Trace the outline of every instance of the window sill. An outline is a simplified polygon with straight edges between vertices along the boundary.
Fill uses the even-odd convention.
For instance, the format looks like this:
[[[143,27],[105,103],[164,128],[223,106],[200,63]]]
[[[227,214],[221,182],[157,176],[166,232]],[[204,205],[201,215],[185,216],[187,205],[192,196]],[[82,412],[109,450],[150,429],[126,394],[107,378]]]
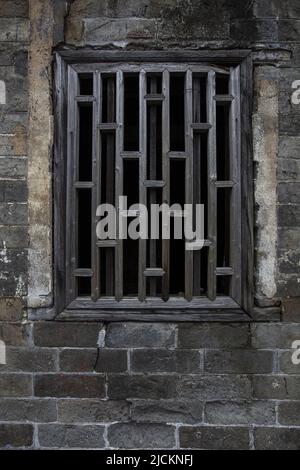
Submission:
[[[188,313],[176,311],[172,313],[148,313],[138,312],[134,313],[130,312],[95,311],[73,310],[65,310],[56,317],[56,320],[67,321],[104,321],[108,322],[129,321],[152,322],[224,322],[250,322],[252,318],[241,309],[236,310],[214,311],[204,311],[200,313]]]
[[[100,321],[174,321],[178,322],[185,321],[247,321],[252,319],[235,301],[228,297],[220,297],[213,301],[199,297],[190,302],[182,298],[172,298],[166,303],[160,299],[148,299],[147,302],[140,302],[136,299],[127,298],[117,303],[113,298],[107,298],[95,302],[90,299],[78,298],[71,303],[65,310],[56,317],[57,320]]]
[[[200,308],[187,309],[171,308],[168,310],[160,310],[152,308],[126,309],[115,308],[113,309],[106,308],[106,309],[67,308],[57,315],[56,310],[53,306],[52,308],[46,308],[28,309],[27,313],[29,321],[50,321],[70,321],[87,322],[91,321],[96,322],[132,321],[143,322],[156,322],[160,321],[173,322],[278,322],[282,321],[280,307],[268,307],[262,308],[254,307],[250,315],[239,307],[233,308],[224,308],[216,307],[208,309]]]

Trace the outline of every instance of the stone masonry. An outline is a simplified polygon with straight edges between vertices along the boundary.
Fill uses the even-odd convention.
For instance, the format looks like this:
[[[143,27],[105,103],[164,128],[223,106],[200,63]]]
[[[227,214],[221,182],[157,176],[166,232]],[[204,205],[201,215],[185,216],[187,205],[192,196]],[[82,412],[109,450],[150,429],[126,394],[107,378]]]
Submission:
[[[300,340],[300,105],[292,101],[293,83],[300,80],[300,6],[298,0],[213,0],[131,0],[124,2],[117,0],[0,0],[0,340],[6,344],[6,364],[0,364],[0,448],[52,449],[59,448],[106,449],[132,448],[199,449],[300,449],[300,365],[292,363],[293,343]],[[63,48],[88,48],[102,50],[247,49],[252,51],[254,68],[253,139],[253,164],[255,172],[255,315],[250,322],[65,322],[56,320],[52,273],[53,245],[52,183],[53,179],[53,51]]]

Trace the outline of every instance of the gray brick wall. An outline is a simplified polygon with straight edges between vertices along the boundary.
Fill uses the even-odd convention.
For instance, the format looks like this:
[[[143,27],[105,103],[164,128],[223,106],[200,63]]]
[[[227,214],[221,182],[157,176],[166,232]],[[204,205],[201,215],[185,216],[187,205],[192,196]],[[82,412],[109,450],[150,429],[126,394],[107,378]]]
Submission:
[[[299,324],[270,323],[225,325],[220,323],[146,324],[155,339],[153,347],[149,342],[145,324],[128,322],[111,324],[106,332],[103,346],[97,351],[96,338],[104,326],[100,323],[54,323],[47,321],[22,325],[18,322],[6,324],[11,329],[2,330],[2,335],[10,345],[7,349],[7,365],[0,366],[0,446],[51,448],[200,448],[204,449],[299,448],[300,366],[291,364],[291,343],[299,337]],[[188,329],[197,333],[197,342],[187,346],[181,342]],[[224,341],[226,331],[227,338],[239,337],[244,339],[241,343]],[[76,341],[80,330],[81,341]],[[58,328],[58,334],[54,335],[54,328]]]
[[[292,60],[279,62],[279,147],[277,173],[278,233],[277,294],[283,302],[282,322],[274,323],[144,323],[126,322],[118,323],[39,321],[27,321],[24,304],[27,288],[27,249],[28,245],[27,202],[28,79],[29,12],[27,0],[2,0],[0,6],[0,78],[6,85],[5,103],[0,104],[0,339],[6,342],[6,364],[0,365],[0,448],[101,448],[300,449],[300,366],[291,362],[293,340],[300,340],[299,237],[300,213],[300,107],[290,102],[292,81],[300,79],[300,9],[298,0],[262,0],[242,2],[223,1],[209,2],[204,1],[150,0],[124,2],[120,1],[74,1],[69,3],[64,34],[67,45],[130,48],[167,48],[178,47],[251,48],[255,51],[261,47],[291,51]],[[100,330],[104,338],[101,348],[96,346]],[[58,22],[57,40],[62,40]],[[65,2],[53,0],[57,7]]]

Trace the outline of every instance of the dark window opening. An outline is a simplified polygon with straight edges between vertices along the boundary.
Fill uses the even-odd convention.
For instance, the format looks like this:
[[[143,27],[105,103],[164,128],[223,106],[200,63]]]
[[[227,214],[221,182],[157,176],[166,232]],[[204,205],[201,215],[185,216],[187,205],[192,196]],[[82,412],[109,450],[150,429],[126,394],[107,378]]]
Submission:
[[[139,244],[138,240],[132,240],[129,237],[123,241],[124,263],[123,267],[124,267],[123,275],[124,281],[124,296],[137,296],[138,292],[138,266]],[[127,209],[134,205],[139,203],[139,163],[137,159],[133,159],[131,160],[124,160],[123,164],[124,184],[123,193],[127,198]],[[130,223],[134,221],[134,217],[128,217],[126,223],[127,233]]]
[[[162,109],[161,104],[158,105],[149,105],[147,109],[147,176],[149,180],[162,180]]]
[[[230,208],[231,202],[230,198],[231,194],[231,188],[219,188],[217,196],[217,267],[230,267]]]
[[[102,175],[100,188],[101,192],[101,203],[114,204],[115,198],[115,137],[113,133],[103,133],[101,139],[101,175]]]
[[[207,89],[207,81],[206,77],[196,75],[193,79],[193,121],[196,123],[207,123],[207,97],[206,93]]]
[[[231,280],[230,276],[218,276],[217,281],[217,295],[222,296],[229,296],[230,294],[230,290]]]
[[[147,76],[147,94],[161,94],[162,92],[162,74],[160,73],[148,73]]]
[[[175,220],[176,216],[171,216],[170,220],[171,222],[170,256],[170,294],[172,295],[184,297],[185,287],[185,240],[183,235],[181,239],[175,239],[174,234],[174,224],[180,222],[181,224],[183,234],[184,236],[184,231],[183,220],[178,219],[178,221]],[[183,210],[185,201],[185,160],[176,160],[171,161],[170,170],[170,207],[174,204],[179,204]]]
[[[218,74],[217,72],[216,77],[216,94],[219,95],[225,95],[229,93],[229,75]]]
[[[124,76],[124,151],[139,151],[139,76],[136,74],[129,74]]]
[[[82,95],[87,95],[92,96],[94,87],[93,86],[93,74],[79,74],[79,94]]]
[[[115,269],[114,258],[115,254],[113,248],[99,248],[100,266],[100,296],[107,297],[113,297],[115,293],[114,287],[115,283],[115,279],[114,274]]]
[[[224,181],[230,179],[230,158],[229,135],[229,126],[230,110],[228,106],[220,106],[222,105],[216,107],[216,115],[217,137],[217,176],[218,180]]]
[[[78,219],[77,228],[78,226],[78,268],[91,268],[91,191],[88,189],[81,189],[77,191]]]
[[[184,122],[185,110],[184,95],[185,97],[184,88],[184,76],[175,74],[170,74],[170,151],[185,151],[185,127]]]
[[[149,234],[149,242],[147,243],[146,266],[150,268],[158,268],[158,269],[162,267],[162,238],[161,240],[162,232],[162,214],[160,211],[157,215],[153,215],[152,217],[155,217],[158,222],[158,239],[151,239]],[[147,195],[148,223],[148,228],[150,233],[152,224],[151,215],[151,204],[158,204],[160,207],[162,203],[162,188],[148,188]],[[161,296],[162,290],[162,277],[150,277],[146,279],[147,283],[146,290],[147,288],[147,296],[152,297]]]
[[[91,181],[92,177],[92,157],[93,135],[93,108],[91,104],[79,105],[79,172],[79,181]]]
[[[102,123],[111,123],[115,122],[116,110],[116,81],[115,76],[106,76],[104,75],[102,79],[102,106],[101,110],[102,114]]]
[[[91,278],[89,277],[78,277],[77,280],[77,284],[78,296],[81,297],[90,297],[91,295]]]

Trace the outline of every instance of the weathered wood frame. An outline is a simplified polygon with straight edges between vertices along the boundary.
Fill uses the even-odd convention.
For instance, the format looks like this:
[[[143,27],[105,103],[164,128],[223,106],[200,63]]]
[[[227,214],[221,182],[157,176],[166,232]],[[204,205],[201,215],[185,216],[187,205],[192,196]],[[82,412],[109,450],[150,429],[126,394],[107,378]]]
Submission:
[[[253,183],[251,117],[252,93],[252,66],[251,53],[247,51],[184,51],[168,52],[136,51],[128,52],[106,51],[77,51],[65,50],[56,53],[55,68],[55,109],[54,186],[54,266],[55,306],[60,318],[69,319],[73,318],[118,320],[131,319],[146,321],[151,319],[180,321],[212,319],[235,320],[247,320],[253,309]],[[67,153],[67,113],[68,107],[66,90],[73,70],[77,72],[96,72],[103,63],[106,70],[117,71],[121,65],[132,71],[140,71],[142,66],[144,71],[155,69],[159,72],[164,72],[166,68],[163,64],[168,64],[168,70],[177,69],[180,63],[188,63],[190,72],[201,70],[206,73],[212,70],[212,63],[214,72],[218,72],[218,66],[238,66],[240,83],[229,86],[240,86],[241,130],[241,140],[233,144],[241,147],[241,204],[240,213],[242,250],[241,265],[241,300],[239,304],[227,297],[219,297],[215,300],[204,299],[200,305],[193,301],[170,299],[167,304],[160,299],[153,304],[139,302],[138,299],[124,299],[118,303],[108,299],[102,300],[101,306],[92,300],[71,300],[66,289],[68,267],[65,265],[66,253],[69,249],[69,240],[66,234],[66,188],[68,184],[66,167]],[[182,155],[172,155],[173,158],[182,158]],[[141,296],[145,287],[140,287]],[[145,277],[141,270],[140,279]],[[88,273],[81,272],[82,277]],[[236,221],[240,215],[236,213]]]

